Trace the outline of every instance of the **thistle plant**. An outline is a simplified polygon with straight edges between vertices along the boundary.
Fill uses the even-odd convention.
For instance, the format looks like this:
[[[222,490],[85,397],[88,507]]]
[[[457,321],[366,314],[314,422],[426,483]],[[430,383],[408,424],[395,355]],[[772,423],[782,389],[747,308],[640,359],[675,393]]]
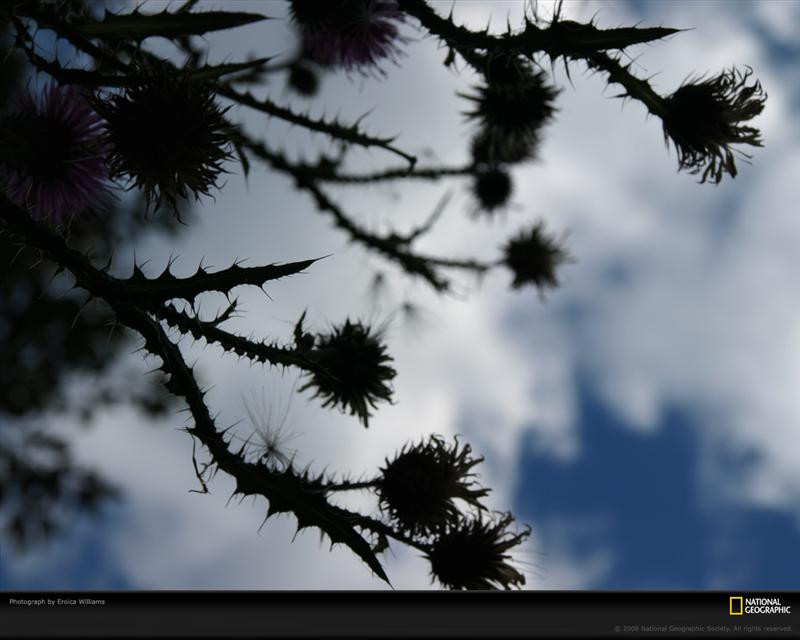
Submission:
[[[124,278],[94,257],[114,251],[60,223],[93,208],[105,192],[116,187],[132,190],[144,205],[124,214],[146,226],[159,224],[159,216],[145,215],[166,207],[176,212],[188,200],[209,200],[227,172],[272,172],[286,177],[345,238],[444,296],[451,295],[455,278],[508,269],[513,289],[536,288],[540,294],[559,285],[559,273],[571,254],[541,221],[522,224],[493,258],[428,254],[417,247],[443,214],[443,205],[416,228],[374,231],[336,199],[334,186],[380,184],[395,181],[468,181],[478,210],[489,214],[508,205],[514,190],[511,171],[535,156],[545,128],[558,120],[554,64],[594,69],[657,118],[678,155],[679,168],[714,184],[737,175],[736,156],[742,145],[761,146],[760,133],[751,121],[762,111],[766,96],[749,68],[690,82],[663,96],[621,60],[631,46],[656,42],[679,31],[664,27],[605,27],[563,19],[559,8],[548,22],[532,15],[501,33],[469,29],[424,0],[290,0],[287,25],[298,34],[298,48],[283,65],[271,61],[275,50],[250,60],[210,64],[205,33],[261,24],[266,15],[223,10],[205,11],[194,0],[156,13],[38,0],[2,4],[0,25],[7,25],[11,53],[48,81],[40,95],[17,82],[17,101],[0,115],[0,240],[50,264],[104,309],[97,326],[126,327],[157,362],[169,397],[189,410],[186,431],[203,453],[204,461],[191,460],[203,493],[212,490],[217,474],[232,477],[236,495],[266,498],[266,523],[275,514],[292,514],[299,530],[310,528],[352,551],[379,579],[390,582],[380,558],[392,544],[413,547],[429,560],[431,577],[447,589],[512,589],[526,585],[515,555],[531,532],[510,514],[489,511],[477,471],[483,460],[468,443],[435,434],[446,426],[431,425],[431,435],[387,456],[384,466],[359,480],[297,465],[298,451],[288,448],[285,426],[262,420],[270,408],[246,406],[254,440],[237,437],[212,408],[180,341],[183,335],[239,358],[296,372],[302,379],[298,390],[326,408],[346,413],[364,426],[392,401],[396,372],[390,343],[381,330],[362,320],[335,318],[329,327],[307,327],[303,311],[291,335],[247,337],[227,328],[229,320],[242,312],[232,294],[241,287],[256,287],[303,272],[318,274],[317,256],[299,255],[290,263],[243,266],[232,257],[227,267],[177,277],[169,266],[159,275],[148,275],[138,262]],[[447,50],[446,66],[469,67],[479,79],[460,93],[469,129],[463,165],[423,164],[396,139],[368,133],[363,122],[312,116],[273,96],[257,97],[254,90],[282,73],[291,89],[308,100],[316,96],[321,74],[353,71],[382,78],[383,65],[413,54],[412,40],[433,37]],[[342,152],[297,161],[275,144],[273,137],[251,135],[235,117],[243,109],[330,138]],[[25,530],[24,514],[37,511],[19,486],[39,472],[1,440],[0,459],[10,480],[0,498],[15,496],[14,530]],[[75,49],[77,64],[49,58],[37,38],[45,28]],[[388,163],[366,174],[348,171],[347,156],[368,150]],[[373,510],[340,507],[337,494],[367,490],[375,500]],[[210,317],[194,303],[208,291],[228,295],[229,304]],[[87,472],[66,475],[94,488],[92,505],[113,493]],[[151,42],[155,37],[169,40],[182,56],[162,57]],[[46,493],[43,509],[65,492]],[[122,241],[109,232],[107,245]]]

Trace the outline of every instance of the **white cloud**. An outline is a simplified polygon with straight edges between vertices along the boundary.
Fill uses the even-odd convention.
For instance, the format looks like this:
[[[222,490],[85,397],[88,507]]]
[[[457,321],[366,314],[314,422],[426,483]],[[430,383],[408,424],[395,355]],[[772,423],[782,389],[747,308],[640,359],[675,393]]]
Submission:
[[[747,17],[736,12],[714,13],[714,20],[705,20],[710,4],[687,10],[688,5],[672,3],[664,24],[695,23],[699,29],[649,49],[641,62],[648,68],[665,69],[660,86],[672,86],[699,61],[712,72],[735,61],[751,64],[771,95],[762,119],[766,148],[756,150],[752,167],[742,163],[740,176],[717,187],[693,184],[690,176],[673,174],[661,145],[658,122],[643,122],[640,107],[629,104],[621,114],[589,94],[602,81],[592,78],[564,94],[561,120],[552,128],[546,164],[529,183],[526,199],[539,202],[573,230],[570,245],[579,263],[565,270],[567,282],[550,307],[523,310],[529,324],[560,326],[567,308],[579,309],[571,350],[563,356],[590,368],[607,401],[637,429],[654,429],[666,405],[673,403],[695,407],[705,444],[706,465],[712,466],[721,449],[758,454],[749,470],[719,468],[709,481],[718,495],[735,493],[741,501],[796,511],[800,489],[800,448],[793,446],[800,423],[798,396],[798,334],[800,302],[796,287],[800,230],[797,214],[800,136],[789,110],[790,88],[776,73],[745,23]],[[608,271],[621,267],[626,281],[616,286]]]

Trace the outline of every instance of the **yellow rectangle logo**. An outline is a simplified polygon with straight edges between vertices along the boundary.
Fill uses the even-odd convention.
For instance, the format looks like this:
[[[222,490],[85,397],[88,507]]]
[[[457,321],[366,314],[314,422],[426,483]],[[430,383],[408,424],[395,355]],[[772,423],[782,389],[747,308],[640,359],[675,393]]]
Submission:
[[[743,615],[743,596],[732,597],[731,596],[729,600],[729,611],[731,616],[737,615]]]

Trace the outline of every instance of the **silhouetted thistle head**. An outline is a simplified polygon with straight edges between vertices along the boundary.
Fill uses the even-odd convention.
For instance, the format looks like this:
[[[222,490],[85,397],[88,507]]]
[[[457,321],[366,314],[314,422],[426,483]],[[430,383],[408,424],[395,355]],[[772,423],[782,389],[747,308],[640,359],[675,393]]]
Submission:
[[[226,160],[231,157],[229,142],[229,128],[224,117],[224,111],[215,102],[213,92],[204,84],[191,81],[190,76],[163,64],[141,68],[123,92],[104,99],[94,99],[95,107],[106,120],[106,137],[112,149],[110,160],[112,176],[128,176],[135,186],[143,190],[149,204],[159,206],[165,202],[175,208],[179,199],[186,199],[190,193],[197,199],[216,186]]]
[[[85,209],[107,190],[108,174],[104,160],[104,147],[102,141],[102,120],[75,87],[60,87],[54,83],[46,86],[38,98],[29,90],[23,94],[17,110],[3,117],[0,125],[0,185],[8,198],[17,204],[30,210],[32,216],[39,219],[49,218],[57,222]]]
[[[504,169],[497,166],[479,170],[475,175],[473,186],[473,191],[480,210],[490,213],[507,204],[512,193],[513,185],[510,174]]]
[[[744,73],[732,68],[713,78],[685,84],[666,99],[667,114],[663,119],[665,140],[672,140],[678,154],[679,170],[685,169],[694,174],[701,174],[700,182],[705,182],[710,178],[714,184],[719,184],[724,172],[735,178],[737,173],[732,145],[762,146],[761,134],[757,128],[741,124],[750,120],[762,112],[767,96],[758,81],[748,84],[752,71],[749,67]],[[746,158],[751,156],[737,149],[737,153]]]
[[[558,284],[556,270],[559,265],[569,259],[568,255],[555,239],[547,234],[544,227],[544,223],[540,221],[528,229],[524,230],[509,240],[504,249],[503,264],[513,272],[514,278],[512,284],[512,288],[520,288],[527,285],[535,286],[542,292],[546,287],[555,288]]]
[[[368,427],[370,408],[374,409],[379,401],[391,401],[392,388],[390,384],[396,373],[389,364],[392,360],[378,334],[360,322],[351,323],[349,319],[341,326],[333,329],[330,333],[317,336],[313,353],[322,371],[310,373],[310,378],[299,391],[315,388],[315,397],[323,398],[323,407],[338,407],[355,415]]]
[[[383,59],[396,59],[399,52],[398,44],[404,41],[399,32],[399,26],[404,20],[404,15],[394,0],[326,0],[322,3],[315,0],[291,0],[291,15],[301,34],[304,53],[311,59],[324,66],[348,70],[374,68]]]
[[[490,492],[476,484],[473,467],[483,461],[483,458],[473,458],[471,448],[467,443],[459,448],[458,439],[449,447],[440,436],[433,435],[426,441],[404,449],[381,470],[382,474],[378,488],[381,507],[396,523],[404,531],[412,535],[428,535],[440,530],[449,523],[458,519],[459,512],[454,500],[460,499],[477,508],[483,508],[479,501]]]
[[[541,138],[541,129],[552,119],[555,109],[553,102],[560,91],[549,84],[545,73],[534,69],[526,61],[499,57],[490,62],[486,74],[486,84],[476,87],[475,94],[463,96],[474,103],[474,109],[465,113],[467,117],[478,122],[481,127],[484,149],[478,148],[480,152],[498,154],[502,157],[486,157],[487,162],[509,162],[531,158]]]
[[[451,525],[434,540],[427,554],[431,567],[431,574],[445,587],[452,590],[488,590],[521,588],[525,583],[525,576],[511,564],[512,558],[507,552],[522,543],[530,534],[529,527],[518,533],[507,530],[514,520],[511,514],[499,514],[495,519],[485,520],[480,516],[473,518],[463,518],[458,522]]]

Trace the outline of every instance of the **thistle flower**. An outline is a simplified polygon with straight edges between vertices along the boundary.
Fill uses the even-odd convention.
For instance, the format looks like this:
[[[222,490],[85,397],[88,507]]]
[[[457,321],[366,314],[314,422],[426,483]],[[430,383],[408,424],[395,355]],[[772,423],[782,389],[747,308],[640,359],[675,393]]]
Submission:
[[[149,205],[159,206],[165,202],[176,208],[178,199],[186,199],[191,192],[197,200],[200,195],[208,195],[223,171],[223,164],[231,155],[229,144],[229,128],[224,118],[225,111],[216,104],[213,92],[204,84],[192,81],[189,75],[161,64],[141,69],[124,91],[105,100],[95,98],[95,108],[106,120],[106,138],[113,150],[109,159],[112,176],[128,176],[135,186],[143,190]]]
[[[394,520],[401,529],[412,535],[427,535],[442,529],[448,523],[458,519],[459,512],[453,500],[460,499],[479,509],[483,508],[479,500],[488,494],[489,490],[477,486],[472,468],[484,459],[471,457],[471,447],[467,444],[460,448],[457,439],[450,448],[440,436],[433,435],[426,441],[404,449],[391,461],[387,460],[378,487],[381,508]]]
[[[533,156],[535,147],[540,141],[542,127],[550,121],[556,109],[552,103],[560,91],[547,83],[545,72],[535,70],[526,61],[501,56],[490,61],[485,75],[487,83],[476,88],[476,94],[460,94],[474,103],[474,109],[465,113],[468,119],[476,120],[482,127],[478,138],[482,145],[477,145],[478,155],[487,155],[486,160],[476,157],[476,161],[497,162],[519,161]]]
[[[734,152],[747,159],[752,156],[730,146],[744,144],[756,147],[763,147],[760,131],[754,127],[742,124],[750,120],[762,112],[767,96],[758,81],[748,84],[752,71],[749,67],[743,74],[734,67],[713,78],[685,84],[666,99],[667,114],[663,119],[663,128],[666,142],[672,141],[678,154],[679,170],[686,169],[692,174],[701,173],[701,184],[709,179],[718,185],[724,172],[734,178],[737,174]]]
[[[327,0],[323,3],[312,0],[291,0],[291,15],[301,34],[304,54],[323,66],[348,70],[374,67],[383,59],[396,59],[399,53],[398,43],[405,41],[400,35],[398,25],[404,21],[404,15],[394,0]]]
[[[473,185],[473,192],[481,210],[490,213],[507,204],[513,189],[513,185],[509,173],[498,166],[486,169],[480,170],[476,173]]]
[[[37,97],[29,90],[23,94],[17,110],[0,119],[0,186],[8,198],[20,206],[28,208],[34,217],[40,219],[49,218],[57,222],[85,209],[107,191],[108,174],[103,158],[102,121],[79,91],[72,87],[60,87],[53,83],[45,87],[41,95]]]
[[[510,269],[515,276],[511,286],[516,289],[529,284],[535,285],[541,292],[548,287],[555,288],[558,284],[556,272],[556,268],[562,263],[569,260],[569,256],[553,237],[546,234],[544,227],[544,223],[540,221],[528,229],[522,231],[508,242],[504,249],[504,256],[502,263]]]
[[[452,590],[487,590],[519,588],[525,584],[525,577],[508,561],[513,559],[507,552],[524,541],[530,534],[529,528],[517,533],[506,530],[515,521],[511,514],[498,514],[497,519],[484,521],[480,516],[471,519],[465,518],[450,526],[434,540],[427,554],[431,567],[431,574],[445,587]]]
[[[367,428],[370,415],[370,407],[374,409],[379,401],[390,401],[392,392],[390,384],[397,372],[387,364],[392,360],[378,336],[368,327],[359,322],[353,323],[348,319],[341,327],[333,329],[331,333],[317,336],[314,354],[322,370],[308,374],[310,378],[300,390],[315,389],[314,397],[324,398],[323,407],[339,407],[358,417]]]

